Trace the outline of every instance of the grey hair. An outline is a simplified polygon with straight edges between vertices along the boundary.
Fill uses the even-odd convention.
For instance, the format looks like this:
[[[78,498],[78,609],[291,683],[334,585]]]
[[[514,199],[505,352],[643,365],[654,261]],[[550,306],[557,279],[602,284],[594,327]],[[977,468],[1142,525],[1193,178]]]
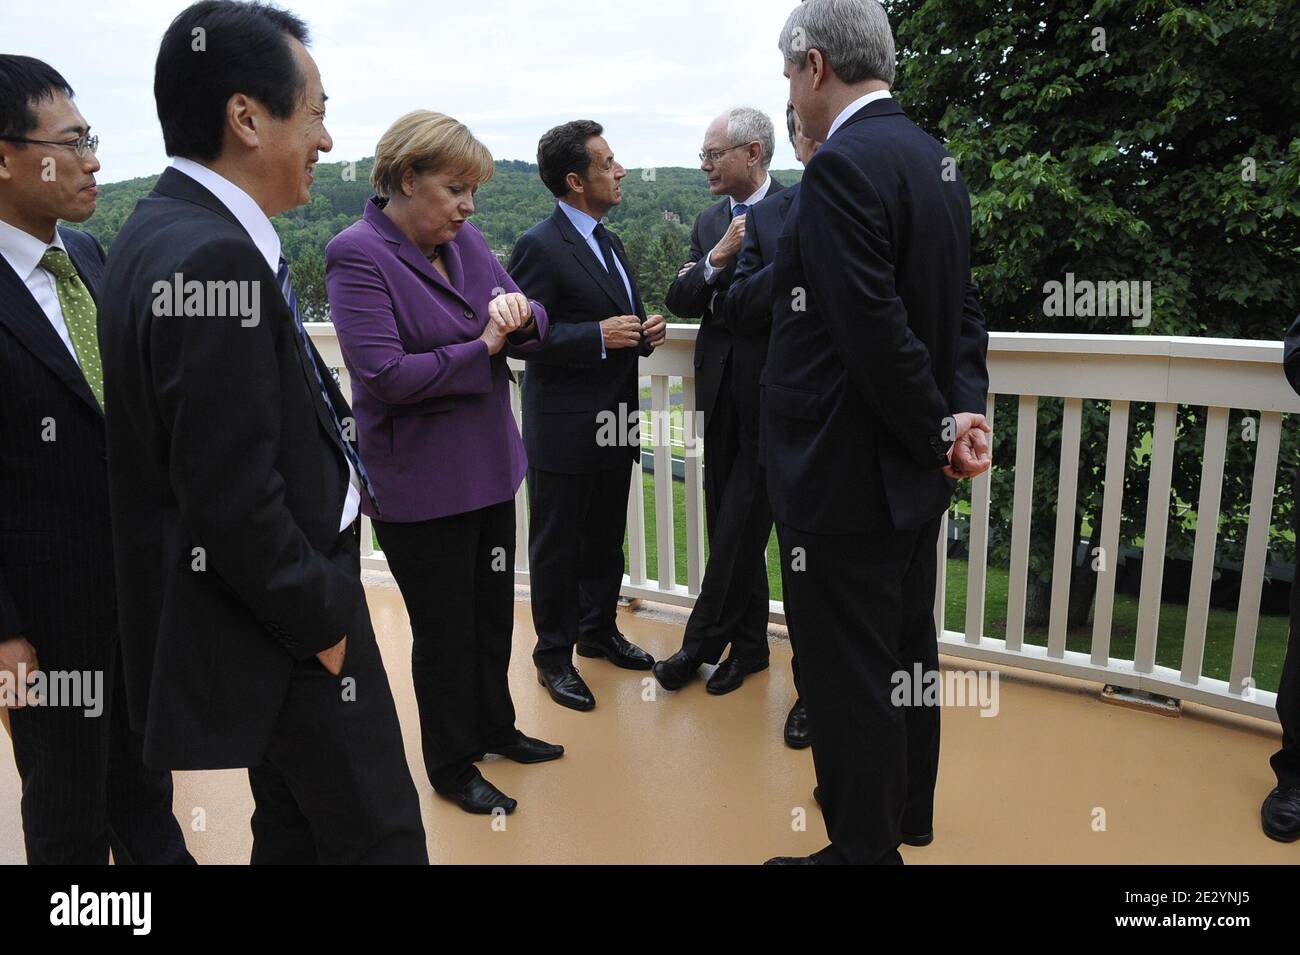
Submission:
[[[793,106],[787,104],[786,115],[787,128],[790,141],[793,145],[796,137],[797,125],[797,115]]]
[[[790,15],[781,33],[778,45],[787,62],[801,72],[806,66],[808,51],[815,48],[820,51],[839,79],[849,85],[872,79],[880,80],[892,86],[895,78],[896,49],[887,14],[878,0],[805,0]]]
[[[760,143],[762,151],[762,164],[764,169],[769,168],[775,147],[775,139],[774,126],[769,116],[760,110],[750,107],[738,107],[731,110],[728,115],[727,132],[729,143],[735,145],[756,141]]]

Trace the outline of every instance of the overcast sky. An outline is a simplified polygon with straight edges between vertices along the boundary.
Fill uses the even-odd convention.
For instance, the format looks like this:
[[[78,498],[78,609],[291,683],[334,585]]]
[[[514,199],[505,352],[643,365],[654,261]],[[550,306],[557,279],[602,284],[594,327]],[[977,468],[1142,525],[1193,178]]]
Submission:
[[[499,159],[535,160],[537,139],[547,128],[570,119],[591,118],[602,123],[617,158],[628,167],[695,166],[705,127],[713,117],[733,105],[753,105],[769,113],[778,129],[774,169],[797,166],[783,128],[787,86],[775,41],[795,0],[647,0],[586,4],[548,0],[474,0],[467,2],[364,0],[299,0],[283,4],[309,22],[312,46],[329,98],[327,125],[336,145],[325,161],[353,160],[372,155],[378,138],[391,121],[411,109],[426,108],[449,114],[468,125]],[[0,52],[28,54],[47,61],[63,74],[76,91],[78,105],[100,138],[101,181],[108,182],[156,173],[166,165],[152,96],[153,66],[161,33],[186,3],[169,0],[0,0]]]

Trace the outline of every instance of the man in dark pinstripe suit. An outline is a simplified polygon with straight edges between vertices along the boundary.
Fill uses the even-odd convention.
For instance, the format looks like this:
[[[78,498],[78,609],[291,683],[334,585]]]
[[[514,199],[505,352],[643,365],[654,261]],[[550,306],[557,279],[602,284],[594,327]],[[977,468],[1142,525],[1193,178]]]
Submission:
[[[8,689],[14,756],[22,782],[22,819],[29,863],[107,864],[110,848],[117,863],[193,863],[172,810],[172,777],[143,766],[141,739],[128,728],[119,659],[108,494],[103,387],[96,330],[103,251],[92,236],[56,226],[59,220],[84,222],[96,209],[94,141],[64,79],[46,64],[28,57],[1,55],[0,60],[0,678]],[[49,681],[57,674],[80,674],[83,686],[100,695],[95,706],[73,706],[48,689],[39,703],[14,690],[20,678],[38,671]]]

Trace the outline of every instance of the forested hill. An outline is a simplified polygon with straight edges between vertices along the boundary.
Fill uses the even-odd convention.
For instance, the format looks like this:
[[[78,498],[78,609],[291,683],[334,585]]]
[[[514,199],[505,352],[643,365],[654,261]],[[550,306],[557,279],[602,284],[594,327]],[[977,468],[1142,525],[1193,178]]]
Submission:
[[[610,226],[623,240],[639,282],[647,310],[667,313],[662,301],[674,275],[688,254],[691,225],[696,215],[714,201],[698,168],[631,169],[623,184],[623,203],[609,214]],[[354,164],[326,163],[318,165],[310,204],[273,219],[282,241],[285,257],[292,263],[299,300],[313,318],[327,317],[323,278],[323,250],[331,238],[359,217],[369,195],[370,159]],[[535,164],[512,160],[499,160],[492,180],[479,189],[473,222],[482,232],[504,262],[518,237],[553,211],[554,200],[540,181]],[[85,225],[108,249],[136,202],[152,189],[156,176],[101,185],[96,215]],[[786,186],[798,181],[802,172],[785,170],[772,172]]]

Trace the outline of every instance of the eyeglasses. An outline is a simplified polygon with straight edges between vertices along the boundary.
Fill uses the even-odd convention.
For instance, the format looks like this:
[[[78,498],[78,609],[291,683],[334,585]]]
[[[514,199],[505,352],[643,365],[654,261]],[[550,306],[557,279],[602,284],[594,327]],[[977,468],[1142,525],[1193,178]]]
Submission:
[[[73,141],[55,141],[39,140],[10,136],[0,136],[0,140],[17,143],[61,146],[73,149],[78,158],[84,158],[90,153],[96,153],[99,145],[99,137],[84,134]]]
[[[746,147],[754,141],[734,145],[721,150],[711,150],[706,152],[702,151],[699,154],[699,158],[702,163],[706,161],[712,164],[716,164],[724,154],[733,150]]]

